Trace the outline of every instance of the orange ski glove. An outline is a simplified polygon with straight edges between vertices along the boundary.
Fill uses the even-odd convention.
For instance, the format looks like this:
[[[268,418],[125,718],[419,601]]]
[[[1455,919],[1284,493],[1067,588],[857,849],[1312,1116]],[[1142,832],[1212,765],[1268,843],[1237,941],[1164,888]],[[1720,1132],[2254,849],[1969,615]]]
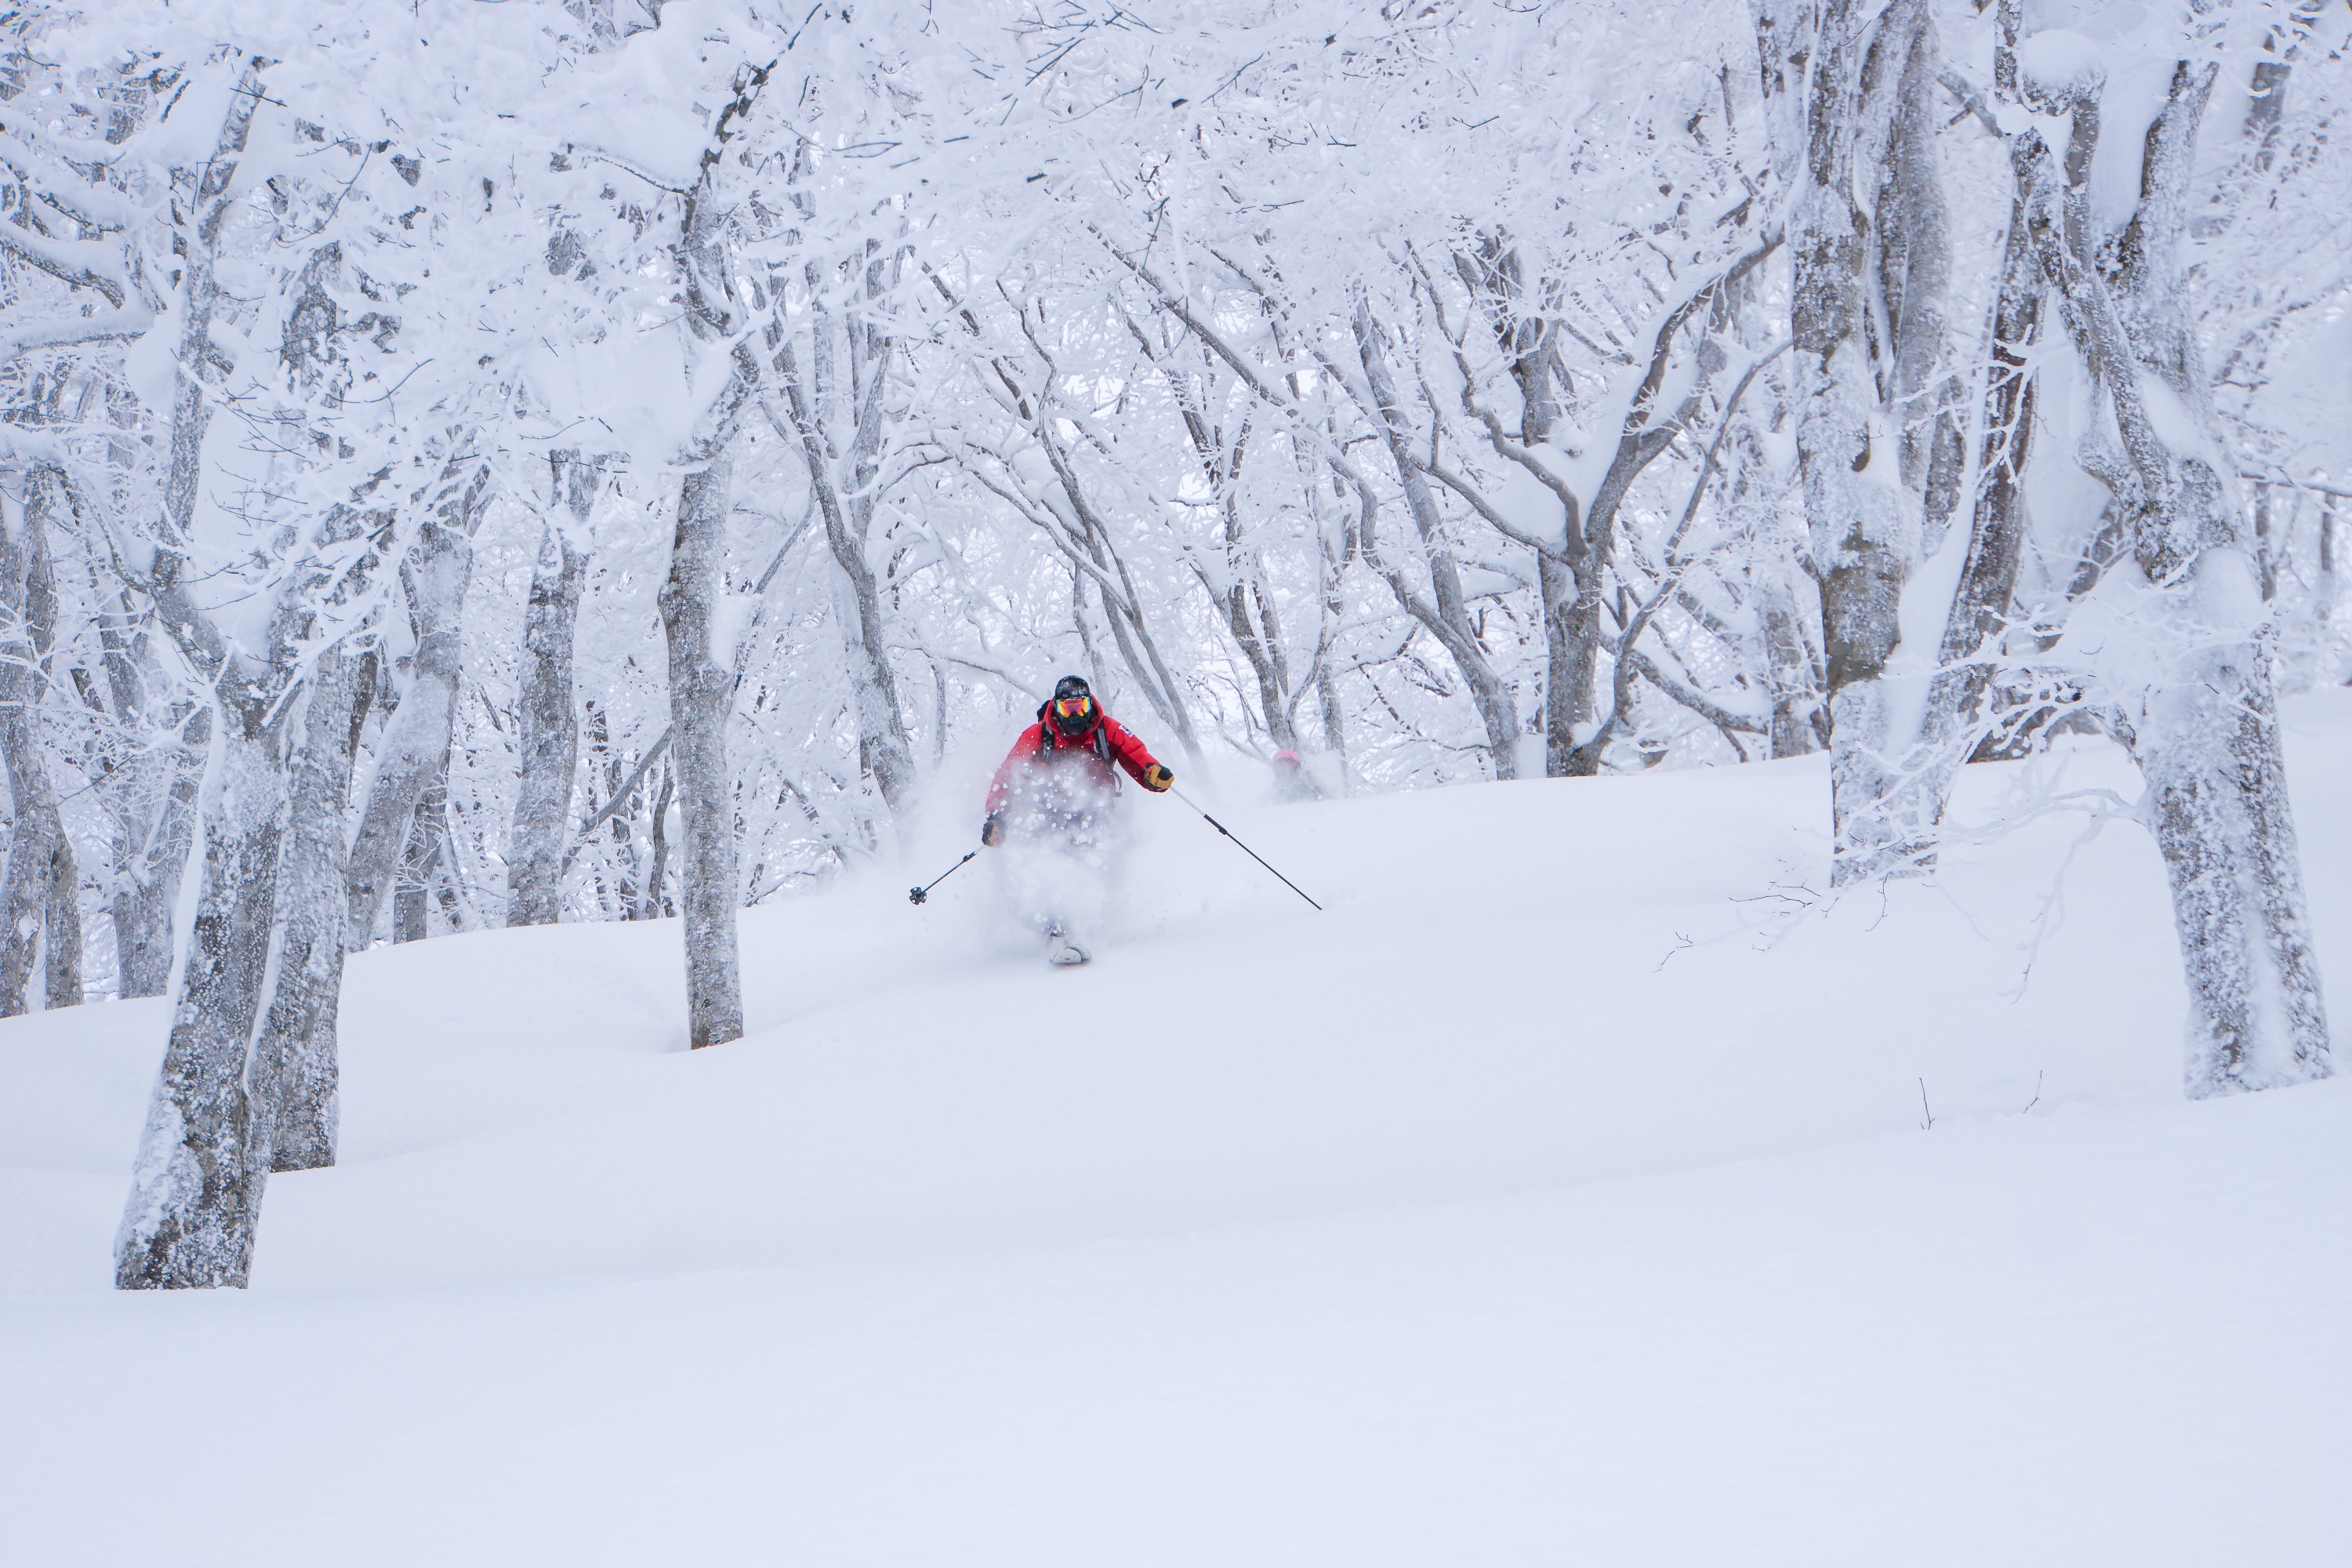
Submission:
[[[1155,763],[1146,768],[1142,781],[1146,788],[1156,793],[1166,792],[1172,784],[1174,776],[1171,771],[1164,765]]]

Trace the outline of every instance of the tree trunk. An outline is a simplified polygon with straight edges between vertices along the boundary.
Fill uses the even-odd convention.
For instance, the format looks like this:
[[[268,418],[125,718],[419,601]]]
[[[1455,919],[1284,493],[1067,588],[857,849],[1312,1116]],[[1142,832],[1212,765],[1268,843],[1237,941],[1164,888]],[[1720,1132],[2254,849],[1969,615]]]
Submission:
[[[658,595],[668,655],[672,764],[682,816],[681,896],[688,975],[690,1049],[725,1043],[741,1037],[743,1025],[736,924],[737,891],[733,799],[725,734],[733,686],[731,672],[711,645],[711,614],[723,584],[724,528],[730,503],[732,459],[723,448],[714,461],[687,476],[681,490],[669,574]]]
[[[364,808],[350,855],[345,943],[351,952],[363,951],[372,943],[406,848],[417,805],[434,781],[446,770],[462,671],[462,609],[472,566],[472,533],[488,478],[486,465],[466,473],[463,458],[453,455],[441,470],[438,490],[403,572],[417,637],[409,687],[386,726]],[[450,441],[457,453],[467,453],[472,444],[453,432]]]
[[[44,972],[44,1005],[51,1008],[80,1005],[80,939],[77,865],[41,743],[39,713],[55,625],[55,592],[49,557],[47,515],[62,490],[62,478],[52,468],[37,466],[27,476],[23,504],[13,528],[0,526],[0,613],[8,623],[0,634],[0,758],[5,758],[14,814],[5,874],[0,885],[0,1017],[24,1014],[37,960]]]
[[[364,718],[363,659],[337,646],[323,650],[313,663],[295,762],[280,879],[278,952],[272,995],[256,1044],[257,1082],[267,1089],[255,1110],[257,1154],[273,1173],[319,1168],[334,1164],[339,1115],[338,1014],[345,949],[347,818],[357,734]]]
[[[560,920],[563,873],[571,831],[569,817],[578,757],[578,726],[573,700],[574,632],[585,574],[586,552],[575,546],[572,531],[551,524],[544,529],[531,584],[524,633],[524,661],[519,708],[520,779],[509,843],[509,926],[554,923]],[[557,489],[566,492],[575,520],[583,529],[595,500],[597,472],[573,453],[554,456]]]
[[[1776,561],[1777,573],[1751,578],[1752,595],[1761,635],[1773,713],[1769,725],[1769,755],[1776,759],[1811,754],[1822,749],[1820,731],[1820,690],[1811,650],[1807,645],[1793,593],[1784,573],[1794,573],[1793,564]]]
[[[1883,154],[1871,148],[1881,171],[1877,197],[1876,269],[1879,297],[1891,340],[1886,366],[1893,424],[1899,433],[1898,467],[1906,489],[1919,499],[1921,558],[1936,553],[1958,506],[1967,467],[1965,388],[1958,376],[1942,373],[1951,357],[1947,324],[1951,267],[1949,217],[1936,153],[1939,121],[1936,96],[1941,68],[1937,33],[1925,0],[1895,0],[1886,17],[1864,75],[1864,91],[1874,102],[1891,101]]]
[[[720,241],[723,215],[716,184],[730,122],[750,114],[770,72],[745,67],[734,79],[735,98],[719,117],[719,139],[704,151],[698,184],[686,201],[675,255],[685,281],[683,319],[695,356],[723,349],[732,366],[714,400],[701,411],[677,464],[683,470],[668,574],[657,596],[667,651],[671,766],[679,795],[683,840],[680,876],[690,1048],[727,1043],[744,1032],[736,923],[739,900],[735,851],[735,809],[726,734],[734,688],[732,670],[713,643],[713,615],[725,590],[725,531],[731,503],[732,443],[760,387],[763,368],[743,327],[747,316]]]
[[[216,689],[214,752],[200,805],[205,844],[197,912],[180,980],[164,1060],[143,1131],[129,1202],[115,1243],[118,1289],[241,1288],[247,1283],[268,1162],[255,1158],[247,1062],[270,948],[272,916],[287,803],[282,740],[268,694],[231,668]]]
[[[1427,559],[1433,604],[1423,604],[1394,570],[1382,570],[1402,604],[1444,646],[1468,686],[1486,733],[1488,749],[1496,779],[1508,780],[1518,775],[1519,724],[1509,690],[1493,668],[1470,623],[1454,556],[1445,540],[1443,522],[1426,477],[1410,452],[1411,426],[1391,375],[1368,305],[1360,299],[1353,317],[1354,334],[1381,431]]]
[[[1336,758],[1342,794],[1349,793],[1350,771],[1345,710],[1339,688],[1338,673],[1332,666],[1330,640],[1345,616],[1344,570],[1348,552],[1343,549],[1336,555],[1326,533],[1318,550],[1323,598],[1315,668],[1317,699],[1320,712],[1326,749]]]
[[[247,1278],[266,1164],[253,1160],[247,1081],[248,1057],[268,953],[287,785],[275,690],[230,654],[226,639],[189,596],[181,575],[199,484],[208,406],[200,378],[213,357],[209,331],[219,292],[213,262],[261,88],[256,65],[241,72],[213,153],[192,177],[181,292],[182,329],[162,532],[149,586],[160,617],[187,658],[212,678],[209,760],[198,806],[204,842],[196,916],[174,998],[171,1035],[147,1116],[115,1249],[118,1289],[243,1287]]]
[[[2256,567],[2236,497],[2208,455],[2228,451],[2183,299],[2179,262],[2196,139],[2217,67],[2179,61],[2165,104],[2142,138],[2138,206],[2119,234],[2103,234],[2090,202],[2087,174],[2099,130],[2103,82],[2078,77],[2062,105],[2074,118],[2062,222],[2035,227],[2036,257],[2060,293],[2061,317],[2092,377],[2118,443],[2097,465],[2131,531],[2131,558],[2144,580],[2144,616],[2160,627],[2140,690],[2119,692],[2116,723],[2148,783],[2143,808],[2165,858],[2190,1001],[2185,1083],[2191,1098],[2278,1087],[2328,1076],[2333,1067],[2278,734]],[[2021,157],[2037,155],[2030,131]]]
[[[2027,524],[2023,484],[2034,426],[2037,380],[2030,356],[2039,335],[2046,283],[2033,256],[2033,227],[2053,220],[2055,197],[2048,158],[2037,138],[2014,164],[2015,195],[1994,315],[1978,483],[1966,558],[1941,640],[1937,671],[1931,684],[1921,728],[1926,756],[1921,764],[1932,820],[1940,820],[1959,767],[1976,749],[1989,716],[1980,711],[2005,647]]]
[[[2192,1099],[2283,1086],[2328,1077],[2332,1069],[2317,963],[2309,936],[2297,842],[2289,805],[2266,647],[2252,640],[2205,647],[2184,660],[2173,679],[2151,690],[2129,733],[2149,790],[2144,808],[2164,857],[2191,1003],[2186,1027],[2185,1089]]]
[[[446,843],[446,752],[440,768],[436,769],[420,795],[408,826],[400,870],[393,898],[393,939],[395,944],[424,941],[431,934],[429,917],[444,871]]]
[[[1601,605],[1604,563],[1588,552],[1580,556],[1580,567],[1561,569],[1571,593],[1559,611],[1558,637],[1562,657],[1553,667],[1554,684],[1562,694],[1559,703],[1566,723],[1562,731],[1566,752],[1557,777],[1597,776],[1608,738],[1597,731],[1581,743],[1574,740],[1575,730],[1597,723],[1596,692],[1602,636]]]
[[[118,994],[125,999],[163,995],[168,988],[173,952],[173,917],[195,826],[197,779],[173,750],[158,747],[157,754],[140,760],[139,773],[159,778],[152,822],[139,824],[152,829],[137,839],[125,835],[120,858],[123,875],[109,903],[117,942]],[[187,724],[187,747],[198,751],[209,744],[209,712],[199,709]]]
[[[849,588],[852,613],[844,635],[863,771],[874,780],[894,818],[910,803],[914,781],[913,754],[899,701],[875,572],[866,558],[880,467],[884,400],[894,342],[856,312],[838,322],[852,362],[847,384],[841,382],[834,342],[837,313],[825,305],[824,271],[812,260],[804,270],[810,296],[811,366],[805,384],[793,347],[782,289],[775,290],[776,313],[769,331],[798,446],[824,523],[829,549]],[[877,261],[866,270],[866,308],[878,309],[882,293]],[[846,453],[836,465],[835,426],[847,432]]]
[[[1904,492],[1898,452],[1882,416],[1867,323],[1869,219],[1853,203],[1855,148],[1862,102],[1866,12],[1860,0],[1824,0],[1814,41],[1805,106],[1805,167],[1790,224],[1793,260],[1791,319],[1797,366],[1799,469],[1821,595],[1831,732],[1834,886],[1915,868],[1925,846],[1889,803],[1901,784],[1891,760],[1909,738],[1895,735],[1884,676],[1899,640],[1901,595],[1917,555],[1916,518]],[[1881,24],[1881,35],[1896,24],[1893,10]]]
[[[675,784],[675,771],[666,770],[652,808],[649,831],[650,863],[645,897],[639,913],[640,919],[654,920],[666,918],[664,893],[667,853],[667,814],[673,798]]]

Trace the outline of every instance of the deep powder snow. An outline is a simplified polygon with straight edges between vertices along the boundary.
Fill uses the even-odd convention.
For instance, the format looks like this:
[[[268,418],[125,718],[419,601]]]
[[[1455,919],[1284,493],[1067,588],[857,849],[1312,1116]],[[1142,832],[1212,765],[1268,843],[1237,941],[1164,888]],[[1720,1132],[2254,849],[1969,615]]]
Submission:
[[[2352,1357],[2332,1322],[2352,1277],[2352,1091],[2335,1084],[2193,1105],[2180,1099],[2182,991],[2160,865],[2139,827],[2062,815],[1947,859],[1940,879],[1803,911],[1826,852],[1826,782],[1819,761],[1626,779],[1488,785],[1295,808],[1252,807],[1236,784],[1221,816],[1330,908],[1318,916],[1171,800],[1129,800],[1137,843],[1092,967],[1055,973],[997,930],[985,859],[912,909],[903,885],[962,853],[970,813],[942,809],[908,865],[744,919],[748,1038],[688,1055],[676,922],[500,931],[380,951],[353,961],[345,994],[342,1165],[270,1182],[251,1291],[115,1294],[108,1251],[164,1026],[161,1003],[103,1004],[0,1024],[0,1557],[16,1563],[2321,1563],[2344,1561]],[[2288,741],[2324,972],[2352,985],[2352,699],[2335,692],[2288,705]],[[2070,752],[2059,787],[2137,790],[2115,752]],[[1958,816],[1984,817],[2025,773],[1969,769]]]

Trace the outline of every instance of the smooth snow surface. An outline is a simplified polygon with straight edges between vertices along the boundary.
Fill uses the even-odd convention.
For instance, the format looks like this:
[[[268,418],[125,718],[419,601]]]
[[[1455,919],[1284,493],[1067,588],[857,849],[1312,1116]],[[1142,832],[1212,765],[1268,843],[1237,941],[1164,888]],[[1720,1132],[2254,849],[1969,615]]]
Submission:
[[[11,1564],[2312,1564],[2352,1562],[2352,1353],[2339,1321],[2352,1281],[2352,1087],[2340,1083],[2192,1106],[2179,1096],[2182,997],[2160,867],[2140,828],[2064,815],[1948,858],[1941,879],[1803,913],[1801,887],[1824,885],[1826,778],[1798,763],[1596,782],[1524,783],[1219,816],[1330,908],[1318,916],[1171,800],[1129,799],[1139,838],[1093,965],[1060,972],[989,930],[985,859],[912,908],[903,887],[961,854],[971,812],[948,809],[912,862],[745,919],[750,1038],[687,1055],[676,924],[501,931],[379,952],[353,963],[346,998],[343,1166],[271,1182],[251,1291],[118,1296],[107,1256],[165,1021],[160,1003],[105,1004],[0,1025],[0,1561]],[[2335,692],[2288,706],[2290,755],[2324,969],[2352,1017],[2352,700]],[[2110,750],[2069,755],[2063,787],[2137,789]],[[1971,768],[1958,816],[1985,816],[2026,774]],[[2073,857],[2038,952],[2021,946]]]

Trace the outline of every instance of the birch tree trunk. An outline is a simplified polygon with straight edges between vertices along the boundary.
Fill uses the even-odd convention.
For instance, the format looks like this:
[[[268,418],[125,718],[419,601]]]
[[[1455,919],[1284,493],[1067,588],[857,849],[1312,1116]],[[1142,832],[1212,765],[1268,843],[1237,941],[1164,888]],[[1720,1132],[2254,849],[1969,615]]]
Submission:
[[[558,923],[579,741],[573,690],[574,634],[585,574],[586,553],[575,544],[573,531],[551,524],[544,526],[530,592],[523,637],[524,658],[519,708],[520,777],[509,848],[509,926]],[[573,452],[552,455],[557,501],[568,503],[577,526],[584,530],[600,486],[598,470]]]

